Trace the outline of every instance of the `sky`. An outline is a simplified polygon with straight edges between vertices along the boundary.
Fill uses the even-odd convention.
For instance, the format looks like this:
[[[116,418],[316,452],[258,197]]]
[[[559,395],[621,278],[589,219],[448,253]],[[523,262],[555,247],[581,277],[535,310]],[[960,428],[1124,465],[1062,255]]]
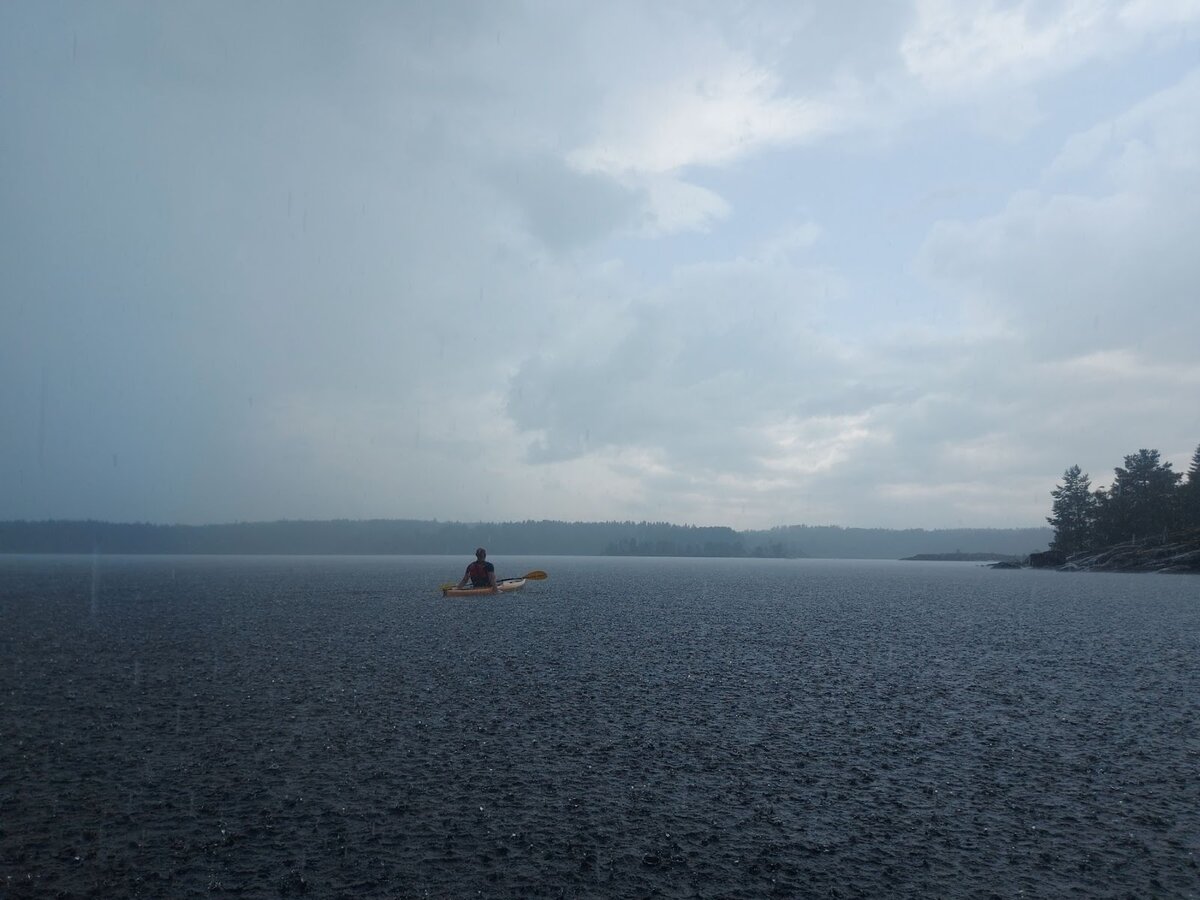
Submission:
[[[643,520],[752,529],[794,524],[931,528],[1040,526],[1065,468],[1077,463],[1102,487],[1126,455],[1146,446],[1186,472],[1200,432],[1200,0],[977,2],[354,2],[6,2],[0,5],[0,519],[80,518],[177,523],[343,518]]]

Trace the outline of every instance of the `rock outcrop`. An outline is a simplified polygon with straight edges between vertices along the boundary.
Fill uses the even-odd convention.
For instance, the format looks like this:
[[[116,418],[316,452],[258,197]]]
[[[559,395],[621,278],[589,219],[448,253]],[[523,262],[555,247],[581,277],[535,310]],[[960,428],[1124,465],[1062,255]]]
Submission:
[[[1062,565],[1058,567],[1059,571],[1105,571],[1138,572],[1200,573],[1200,529],[1191,529],[1127,542],[1106,548],[1100,551],[1073,555]]]
[[[1054,550],[1048,550],[1043,552],[1035,552],[1030,554],[1029,559],[1029,565],[1033,568],[1053,568],[1060,567],[1066,564],[1067,558],[1065,554],[1060,551]]]

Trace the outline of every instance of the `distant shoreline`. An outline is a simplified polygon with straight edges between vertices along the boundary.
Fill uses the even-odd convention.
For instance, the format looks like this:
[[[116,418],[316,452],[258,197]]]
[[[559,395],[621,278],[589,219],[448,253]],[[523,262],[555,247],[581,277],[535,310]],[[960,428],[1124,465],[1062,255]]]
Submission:
[[[1021,559],[1017,555],[983,552],[972,552],[968,553],[957,552],[953,553],[928,553],[905,557],[900,561],[941,561],[964,562],[1017,562]]]
[[[0,553],[55,553],[239,555],[464,555],[483,545],[494,555],[545,555],[745,558],[902,559],[914,556],[960,558],[959,554],[982,555],[986,560],[1026,556],[1046,548],[1054,532],[1047,527],[1019,529],[877,529],[801,525],[741,531],[722,526],[695,526],[656,522],[563,522],[550,520],[497,523],[466,523],[423,520],[366,520],[286,521],[208,525],[165,525],[68,520],[0,522]]]

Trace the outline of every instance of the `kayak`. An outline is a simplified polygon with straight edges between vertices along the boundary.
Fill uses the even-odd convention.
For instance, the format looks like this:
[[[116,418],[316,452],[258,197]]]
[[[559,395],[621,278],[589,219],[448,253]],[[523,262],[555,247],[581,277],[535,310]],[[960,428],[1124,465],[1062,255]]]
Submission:
[[[461,597],[484,596],[493,594],[491,587],[473,588],[442,587],[443,597]],[[497,581],[496,587],[501,592],[509,592],[521,590],[526,582],[527,578],[511,578]]]
[[[539,570],[533,570],[520,577],[506,578],[497,581],[496,586],[499,592],[509,592],[521,590],[524,586],[527,580],[544,580],[548,578],[547,572]],[[454,583],[441,585],[441,589],[444,597],[460,597],[483,596],[493,594],[492,589],[488,587],[478,588],[459,588]]]

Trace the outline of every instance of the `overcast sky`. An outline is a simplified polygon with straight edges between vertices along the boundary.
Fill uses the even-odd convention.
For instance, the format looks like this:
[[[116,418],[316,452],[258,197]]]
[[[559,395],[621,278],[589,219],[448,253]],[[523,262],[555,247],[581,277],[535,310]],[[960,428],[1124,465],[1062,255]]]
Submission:
[[[1150,446],[1184,472],[1200,437],[1200,2],[1193,0],[979,2],[570,3],[3,2],[0,13],[0,517],[202,523],[289,518],[642,519],[751,528],[800,523],[898,527],[1042,525],[1063,469],[1076,463],[1105,485],[1125,455]]]

